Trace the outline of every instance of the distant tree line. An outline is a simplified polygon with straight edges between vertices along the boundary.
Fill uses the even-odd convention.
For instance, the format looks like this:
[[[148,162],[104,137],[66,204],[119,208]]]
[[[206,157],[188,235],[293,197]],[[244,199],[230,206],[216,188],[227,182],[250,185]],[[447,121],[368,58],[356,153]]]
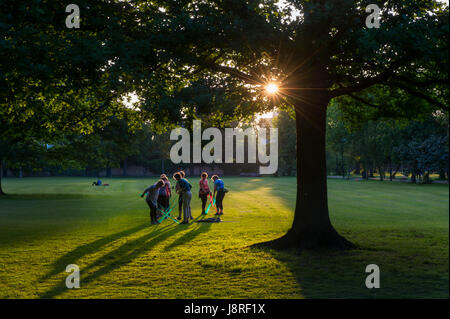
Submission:
[[[228,175],[257,174],[259,163],[215,163],[210,165],[206,164],[183,163],[175,164],[170,160],[170,148],[176,142],[169,139],[170,131],[162,132],[155,132],[149,124],[136,125],[125,119],[110,117],[106,126],[94,128],[93,132],[88,134],[75,133],[63,135],[53,140],[51,144],[35,138],[28,138],[18,142],[0,141],[0,154],[2,154],[2,177],[8,176],[8,170],[14,177],[33,176],[42,174],[53,176],[98,176],[102,172],[102,176],[111,177],[114,168],[115,175],[130,176],[134,174],[128,172],[128,167],[135,166],[144,168],[145,172],[152,174],[169,173],[181,169],[188,170],[197,167],[201,169],[207,167],[213,170],[223,172]],[[225,142],[222,140],[222,154],[225,154]],[[247,143],[244,153],[247,159]],[[121,168],[121,173],[117,174],[117,168]],[[204,145],[210,141],[201,141]],[[271,125],[264,122],[265,126]]]
[[[337,175],[347,178],[353,173],[366,179],[376,177],[382,180],[386,179],[393,180],[401,174],[410,178],[412,182],[431,183],[430,175],[437,174],[439,180],[449,179],[448,113],[436,112],[415,120],[374,119],[353,123],[346,120],[345,115],[336,103],[329,108],[327,115],[327,175]],[[280,161],[278,175],[295,175],[296,160],[293,156],[296,147],[295,136],[295,121],[287,111],[279,113],[274,122],[279,129]]]
[[[412,182],[431,183],[430,174],[437,174],[441,180],[449,179],[448,148],[448,114],[441,112],[433,113],[422,119],[397,121],[392,119],[366,120],[355,124],[348,121],[336,103],[329,108],[327,116],[327,174],[341,176],[346,179],[352,174],[359,175],[363,178],[395,179],[400,174],[409,177]],[[171,146],[174,142],[169,140],[169,132],[155,133],[147,123],[133,128],[126,120],[111,117],[105,127],[96,129],[90,134],[76,134],[66,135],[50,145],[33,138],[14,143],[0,140],[0,150],[3,155],[3,166],[2,175],[6,177],[8,168],[17,177],[45,172],[50,175],[97,176],[102,171],[107,177],[112,177],[112,168],[121,168],[123,177],[129,175],[126,168],[132,165],[144,167],[144,169],[155,174],[193,167],[196,164],[173,164],[169,156]],[[296,153],[295,121],[288,111],[280,111],[271,123],[266,120],[261,121],[260,125],[278,127],[279,159],[277,176],[296,176],[296,157],[292,155]],[[258,164],[214,164],[214,167],[229,175],[252,174],[258,173]]]

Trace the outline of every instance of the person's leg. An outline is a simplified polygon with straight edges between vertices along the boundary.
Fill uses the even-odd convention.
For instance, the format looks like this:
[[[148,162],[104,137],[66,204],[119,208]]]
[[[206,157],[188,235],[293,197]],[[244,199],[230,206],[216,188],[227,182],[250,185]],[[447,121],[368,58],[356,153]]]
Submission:
[[[192,198],[192,194],[190,191],[186,193],[189,195],[187,195],[187,199],[188,203],[187,206],[189,219],[193,219],[191,212],[190,205],[190,203]]]
[[[223,201],[226,194],[227,193],[223,192],[221,203],[221,214],[223,214]]]
[[[217,214],[219,215],[223,213],[223,208],[222,204],[223,202],[224,192],[222,191],[218,191],[217,193],[216,202]]]
[[[152,201],[148,201],[146,200],[147,205],[149,206],[150,212],[150,218],[152,224],[153,222],[153,209],[154,205],[150,202]]]
[[[179,206],[178,204],[179,208],[179,211],[178,220],[182,219],[181,218],[182,209],[183,203],[183,199],[181,194],[180,193],[178,202]]]
[[[190,205],[192,197],[192,193],[190,192],[189,191],[188,200],[188,211],[190,219],[193,219],[192,212],[191,214],[191,209]]]
[[[156,224],[158,220],[157,213],[158,209],[157,211],[157,206],[156,206],[152,204],[152,222]]]
[[[183,195],[182,210],[183,208],[183,223],[188,223],[189,219],[188,204],[188,195],[189,194],[185,193]]]
[[[168,210],[170,206],[170,200],[169,196],[166,196],[164,197],[165,201],[165,205],[164,205],[166,210]]]
[[[191,192],[187,192],[187,205],[189,217],[190,219],[194,219],[194,217],[192,217],[191,206],[192,194]]]
[[[219,215],[220,211],[221,197],[221,193],[219,190],[216,195],[216,200],[215,204],[216,208],[216,215]]]
[[[208,194],[202,194],[200,197],[202,201],[202,214],[205,214],[205,210],[207,199]]]
[[[215,199],[216,214],[217,216],[220,212],[219,208],[220,206],[220,201],[219,196],[220,198],[219,193],[221,192],[217,192]]]
[[[160,210],[165,210],[164,209],[165,204],[165,200],[164,197],[166,196],[161,196],[161,194],[158,198],[157,203],[158,203],[158,207],[161,209],[159,210],[157,210],[156,214],[157,218],[161,217],[162,214]]]

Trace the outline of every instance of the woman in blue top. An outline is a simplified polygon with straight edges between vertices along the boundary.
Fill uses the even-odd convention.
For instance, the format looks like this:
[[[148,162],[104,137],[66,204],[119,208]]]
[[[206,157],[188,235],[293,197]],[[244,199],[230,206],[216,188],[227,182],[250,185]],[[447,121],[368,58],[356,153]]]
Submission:
[[[189,223],[189,219],[193,219],[191,212],[190,203],[192,198],[192,194],[191,191],[192,185],[184,178],[182,178],[182,176],[179,171],[178,173],[175,173],[174,177],[177,181],[176,185],[176,189],[177,193],[179,193],[182,200],[183,216],[183,222],[180,223],[182,224],[187,224]]]
[[[216,196],[216,191],[217,193],[216,202],[216,206],[217,210],[216,215],[223,215],[223,199],[225,195],[225,193],[224,182],[216,175],[214,175],[210,178],[213,180],[214,184],[214,192],[213,196]]]

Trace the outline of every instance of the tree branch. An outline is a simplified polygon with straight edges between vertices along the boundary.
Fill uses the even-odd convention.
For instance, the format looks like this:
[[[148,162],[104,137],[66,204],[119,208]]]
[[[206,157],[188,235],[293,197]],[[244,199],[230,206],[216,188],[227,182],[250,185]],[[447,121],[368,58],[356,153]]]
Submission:
[[[354,99],[363,103],[373,108],[379,109],[381,108],[377,105],[373,104],[362,98],[350,93],[351,94],[347,94]]]
[[[249,75],[245,73],[234,68],[221,65],[218,64],[212,61],[199,61],[196,65],[202,66],[209,69],[220,72],[225,73],[242,80],[245,81],[250,84],[261,85],[261,80],[251,75]]]
[[[385,67],[385,71],[380,73],[379,75],[371,78],[367,78],[362,80],[357,84],[346,87],[342,87],[335,89],[330,92],[332,98],[337,97],[343,95],[349,95],[347,94],[358,92],[377,84],[381,84],[385,82],[395,74],[395,70],[400,66],[404,64],[400,61],[392,61],[389,66]]]
[[[412,95],[419,98],[424,100],[439,107],[444,110],[448,111],[449,110],[449,106],[442,103],[430,97],[425,94],[414,89],[402,83],[398,82],[390,82],[385,84],[387,84],[387,85],[399,88]]]
[[[330,93],[332,98],[333,98],[344,95],[348,95],[352,93],[358,92],[368,88],[374,85],[383,83],[384,82],[391,76],[390,72],[387,71],[375,77],[365,79],[354,85],[353,85],[346,87],[341,87],[337,89],[332,90]]]
[[[447,81],[449,80],[441,79],[431,79],[424,81],[419,81],[415,79],[404,76],[398,75],[400,76],[396,76],[392,77],[392,79],[412,85],[419,87],[427,87],[427,86],[440,84],[441,85],[447,85]]]

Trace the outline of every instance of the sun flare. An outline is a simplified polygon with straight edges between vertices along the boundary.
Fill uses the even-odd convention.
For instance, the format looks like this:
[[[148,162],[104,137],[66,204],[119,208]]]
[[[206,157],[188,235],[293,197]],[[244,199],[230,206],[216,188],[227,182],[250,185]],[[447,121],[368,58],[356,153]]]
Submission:
[[[274,83],[270,83],[265,86],[265,90],[270,94],[274,94],[278,92],[279,88],[277,87],[279,86]]]

